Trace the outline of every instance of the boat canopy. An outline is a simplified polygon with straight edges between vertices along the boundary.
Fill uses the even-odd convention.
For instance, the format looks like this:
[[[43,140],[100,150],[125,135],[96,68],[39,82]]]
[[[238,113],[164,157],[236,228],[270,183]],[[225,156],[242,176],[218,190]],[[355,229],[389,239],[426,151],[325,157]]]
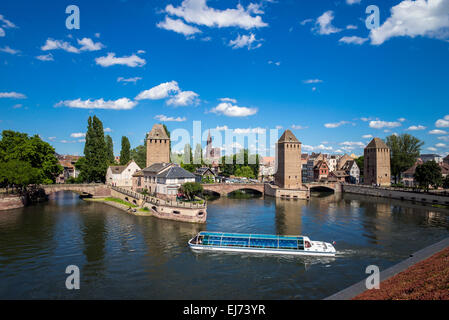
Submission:
[[[261,248],[272,248],[281,249],[300,250],[304,250],[304,242],[310,241],[307,237],[299,236],[282,236],[274,235],[252,234],[229,233],[211,232],[200,232],[194,240],[198,244],[214,246],[222,246],[229,247],[229,246]]]

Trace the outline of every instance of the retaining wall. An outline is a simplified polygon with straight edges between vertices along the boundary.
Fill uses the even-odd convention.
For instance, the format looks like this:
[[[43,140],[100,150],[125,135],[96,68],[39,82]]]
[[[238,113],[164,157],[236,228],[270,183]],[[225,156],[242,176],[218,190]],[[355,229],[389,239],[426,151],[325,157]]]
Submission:
[[[449,205],[449,196],[422,193],[406,191],[393,190],[360,185],[346,185],[346,184],[342,186],[344,192],[365,195],[371,196],[391,198],[401,200],[407,200],[411,201],[427,203],[432,204]]]

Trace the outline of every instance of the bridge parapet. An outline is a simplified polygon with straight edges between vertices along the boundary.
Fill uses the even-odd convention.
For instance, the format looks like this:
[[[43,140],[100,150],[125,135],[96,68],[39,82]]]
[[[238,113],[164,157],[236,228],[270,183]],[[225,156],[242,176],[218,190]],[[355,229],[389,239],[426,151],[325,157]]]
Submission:
[[[209,191],[211,191],[220,194],[220,196],[225,196],[230,193],[239,190],[243,190],[245,189],[250,190],[254,190],[264,194],[264,184],[262,183],[246,183],[248,184],[242,183],[217,183],[213,184],[202,184],[204,190]]]

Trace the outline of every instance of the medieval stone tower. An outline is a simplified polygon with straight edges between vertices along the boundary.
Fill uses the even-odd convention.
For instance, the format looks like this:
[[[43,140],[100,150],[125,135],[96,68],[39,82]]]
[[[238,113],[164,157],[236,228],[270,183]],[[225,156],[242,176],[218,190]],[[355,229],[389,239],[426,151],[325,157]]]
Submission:
[[[162,124],[155,124],[152,129],[147,138],[147,146],[146,165],[147,167],[155,163],[170,163],[170,139],[167,134]]]
[[[276,158],[277,170],[275,174],[275,184],[281,188],[286,189],[300,189],[302,184],[301,170],[302,172],[301,157],[301,144],[290,130],[286,130],[277,142],[277,154]]]
[[[373,138],[373,140],[365,147],[364,152],[364,185],[373,185],[390,186],[391,182],[390,163],[390,150],[386,144],[379,138]]]

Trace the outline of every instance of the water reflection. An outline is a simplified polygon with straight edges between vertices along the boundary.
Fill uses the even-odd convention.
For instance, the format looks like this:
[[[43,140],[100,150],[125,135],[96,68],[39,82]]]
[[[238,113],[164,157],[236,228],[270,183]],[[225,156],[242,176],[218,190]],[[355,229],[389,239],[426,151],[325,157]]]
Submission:
[[[220,198],[209,202],[207,224],[199,225],[130,215],[115,208],[103,204],[82,201],[72,192],[55,193],[48,203],[0,213],[0,298],[33,298],[94,299],[98,298],[141,299],[300,299],[323,298],[365,277],[365,267],[370,264],[376,264],[382,269],[402,260],[413,252],[447,237],[449,229],[448,211],[407,202],[347,194],[312,197],[310,201],[263,198],[240,199]],[[200,230],[249,233],[282,234],[303,234],[314,240],[335,241],[338,254],[336,258],[259,255],[242,253],[195,253],[188,248],[187,241]],[[81,290],[72,293],[65,289],[65,267],[71,263],[81,268]]]

